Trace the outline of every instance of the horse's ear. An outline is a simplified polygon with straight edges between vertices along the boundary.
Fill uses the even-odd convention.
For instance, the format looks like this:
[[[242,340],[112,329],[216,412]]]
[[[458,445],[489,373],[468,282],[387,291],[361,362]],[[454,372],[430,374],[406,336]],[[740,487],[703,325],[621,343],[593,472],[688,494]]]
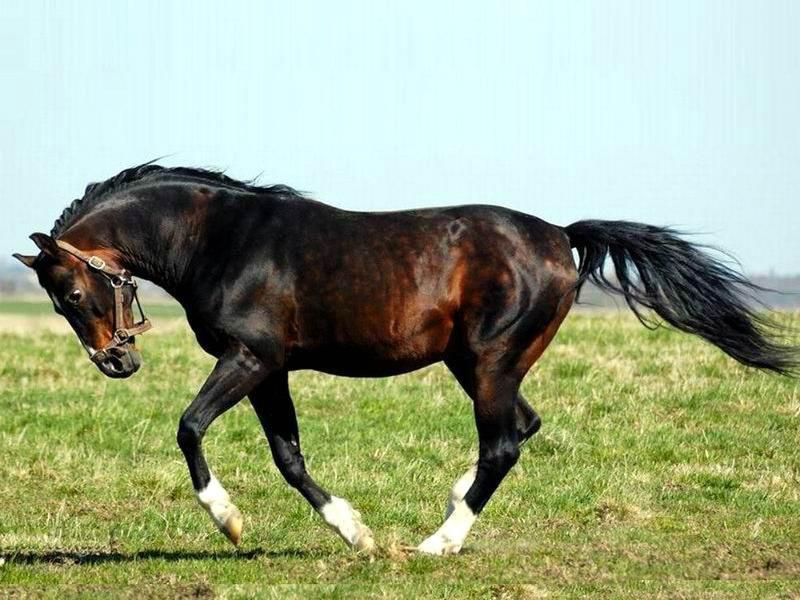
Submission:
[[[30,239],[35,243],[40,250],[54,258],[57,257],[59,251],[59,247],[51,236],[46,234],[37,232],[30,235]]]
[[[34,268],[34,263],[36,262],[37,256],[35,255],[22,255],[18,253],[13,253],[13,257],[17,259],[21,262],[26,266],[30,268]]]

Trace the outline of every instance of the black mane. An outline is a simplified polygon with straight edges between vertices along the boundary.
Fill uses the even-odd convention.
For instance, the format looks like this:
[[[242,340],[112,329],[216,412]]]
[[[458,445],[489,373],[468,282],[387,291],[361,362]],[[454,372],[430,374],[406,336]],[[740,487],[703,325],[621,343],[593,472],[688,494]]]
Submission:
[[[50,234],[55,237],[62,233],[89,209],[95,207],[112,193],[133,184],[157,181],[184,181],[205,182],[212,185],[231,188],[259,195],[295,198],[302,197],[302,193],[286,185],[258,186],[253,181],[240,181],[225,175],[223,171],[186,167],[165,167],[149,162],[126,169],[114,176],[102,182],[88,184],[82,198],[75,199],[62,213],[55,222]]]

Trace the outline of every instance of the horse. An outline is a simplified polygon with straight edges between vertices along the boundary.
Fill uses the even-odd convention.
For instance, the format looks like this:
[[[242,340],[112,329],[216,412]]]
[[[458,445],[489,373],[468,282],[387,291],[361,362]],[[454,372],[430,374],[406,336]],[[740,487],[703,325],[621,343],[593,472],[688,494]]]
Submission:
[[[385,377],[443,362],[472,401],[479,443],[478,460],[452,487],[442,525],[415,548],[433,556],[459,553],[478,515],[520,456],[520,447],[540,429],[541,418],[519,391],[524,376],[548,347],[587,280],[605,290],[620,293],[645,325],[667,324],[707,340],[744,365],[788,375],[798,373],[798,349],[779,341],[780,327],[751,301],[758,289],[722,259],[673,229],[625,221],[583,220],[562,228],[530,215],[497,206],[470,205],[389,212],[352,212],[323,204],[285,185],[262,186],[233,179],[221,172],[183,167],[163,167],[151,161],[89,186],[59,217],[50,234],[32,233],[38,255],[13,255],[34,271],[58,314],[64,316],[100,372],[112,378],[130,377],[142,364],[135,338],[151,327],[138,302],[135,276],[157,283],[181,304],[199,345],[218,362],[180,419],[176,435],[198,500],[222,533],[236,546],[242,537],[243,517],[207,464],[201,444],[209,425],[247,396],[261,424],[279,472],[350,546],[365,554],[377,550],[373,534],[349,502],[324,490],[306,470],[288,379],[289,371],[307,369],[349,377]],[[602,270],[609,257],[617,274],[613,279]]]

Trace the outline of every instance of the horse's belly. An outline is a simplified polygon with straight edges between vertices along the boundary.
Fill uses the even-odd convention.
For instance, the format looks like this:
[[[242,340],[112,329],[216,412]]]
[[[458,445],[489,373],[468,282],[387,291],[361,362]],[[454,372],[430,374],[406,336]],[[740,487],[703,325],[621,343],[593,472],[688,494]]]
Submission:
[[[352,377],[387,377],[410,372],[442,360],[443,356],[432,356],[402,360],[392,359],[382,359],[373,355],[352,349],[347,349],[334,354],[304,353],[292,357],[289,363],[288,370],[304,370],[308,369],[339,376]]]
[[[343,376],[366,377],[390,376],[415,370],[442,360],[448,346],[453,326],[452,319],[443,311],[435,308],[421,311],[411,316],[406,314],[403,319],[374,319],[365,314],[361,320],[338,324],[329,330],[329,335],[303,343],[292,349],[289,358],[289,369],[312,369]]]

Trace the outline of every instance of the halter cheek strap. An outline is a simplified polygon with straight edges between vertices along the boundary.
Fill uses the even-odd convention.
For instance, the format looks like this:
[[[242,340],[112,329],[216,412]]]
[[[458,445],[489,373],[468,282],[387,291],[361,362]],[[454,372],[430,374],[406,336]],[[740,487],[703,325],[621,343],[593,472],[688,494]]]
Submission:
[[[95,255],[89,255],[66,242],[61,240],[55,240],[57,245],[62,249],[88,265],[92,269],[103,275],[109,282],[114,292],[114,334],[108,344],[101,349],[97,350],[91,349],[81,340],[92,361],[99,364],[108,359],[108,351],[123,346],[134,336],[149,330],[152,326],[150,322],[145,316],[138,298],[137,290],[138,286],[132,275],[126,269],[113,269],[101,258]],[[141,319],[130,328],[125,328],[124,317],[123,290],[124,286],[131,286],[134,299]]]

